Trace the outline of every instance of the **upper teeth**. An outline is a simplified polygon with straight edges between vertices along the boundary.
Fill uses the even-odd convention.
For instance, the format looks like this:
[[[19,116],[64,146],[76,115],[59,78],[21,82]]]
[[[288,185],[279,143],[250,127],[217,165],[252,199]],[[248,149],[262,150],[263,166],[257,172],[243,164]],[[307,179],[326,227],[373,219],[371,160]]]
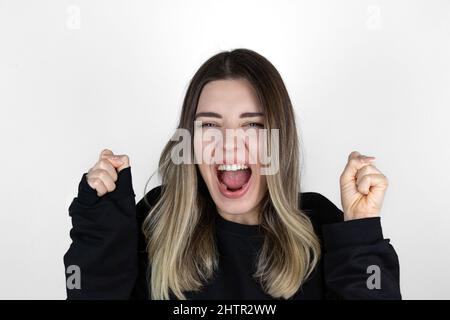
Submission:
[[[219,165],[218,168],[219,171],[234,171],[248,169],[248,167],[246,165],[242,164],[235,164],[227,165],[221,164],[223,165]]]

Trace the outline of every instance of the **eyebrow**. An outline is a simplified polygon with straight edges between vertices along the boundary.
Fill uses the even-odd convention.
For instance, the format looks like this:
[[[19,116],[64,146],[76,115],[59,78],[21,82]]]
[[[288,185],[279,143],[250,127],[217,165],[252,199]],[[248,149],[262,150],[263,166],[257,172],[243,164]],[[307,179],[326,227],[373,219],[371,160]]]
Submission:
[[[265,115],[261,112],[245,112],[247,113],[242,113],[240,116],[240,118],[255,117],[261,116]]]
[[[198,118],[199,117],[208,117],[221,118],[223,117],[219,114],[214,112],[201,112],[196,114],[194,120]],[[265,115],[261,112],[245,112],[240,115],[239,118],[244,118],[261,116]]]
[[[194,120],[195,120],[199,117],[210,117],[221,118],[223,117],[219,114],[214,112],[200,112],[196,114]]]

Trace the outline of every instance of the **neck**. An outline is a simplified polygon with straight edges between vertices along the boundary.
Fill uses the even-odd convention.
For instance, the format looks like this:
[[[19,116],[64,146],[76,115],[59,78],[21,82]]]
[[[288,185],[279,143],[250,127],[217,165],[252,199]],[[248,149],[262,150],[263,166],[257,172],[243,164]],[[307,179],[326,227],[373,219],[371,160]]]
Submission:
[[[256,225],[260,224],[259,217],[259,211],[257,210],[253,210],[245,213],[239,214],[227,213],[222,211],[218,209],[218,213],[225,219],[233,222],[248,225]]]

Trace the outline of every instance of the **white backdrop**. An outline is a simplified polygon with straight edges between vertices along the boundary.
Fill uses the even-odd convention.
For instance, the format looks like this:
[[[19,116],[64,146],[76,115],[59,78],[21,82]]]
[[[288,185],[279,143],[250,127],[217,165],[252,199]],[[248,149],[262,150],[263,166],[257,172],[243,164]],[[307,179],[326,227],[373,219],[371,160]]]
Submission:
[[[395,1],[323,1],[166,1],[76,1],[38,1],[0,0],[0,132],[1,138],[0,299],[65,299],[63,255],[70,244],[68,207],[74,196],[82,173],[94,164],[100,151],[105,147],[130,156],[137,201],[142,197],[146,180],[155,169],[162,147],[175,128],[188,82],[201,63],[219,51],[243,47],[255,50],[269,59],[282,74],[295,107],[303,147],[302,190],[321,192],[340,207],[339,176],[352,149],[377,157],[376,166],[389,177],[390,185],[382,211],[382,221],[385,237],[390,238],[400,257],[402,294],[405,299],[450,299],[449,252],[450,234],[449,181],[450,95],[450,1]]]

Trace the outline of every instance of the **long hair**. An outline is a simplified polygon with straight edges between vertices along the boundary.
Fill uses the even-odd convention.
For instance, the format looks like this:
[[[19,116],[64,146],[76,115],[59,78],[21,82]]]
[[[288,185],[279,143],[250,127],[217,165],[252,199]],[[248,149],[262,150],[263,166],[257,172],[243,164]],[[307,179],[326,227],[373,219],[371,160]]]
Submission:
[[[261,285],[265,292],[275,298],[289,299],[295,294],[314,269],[320,257],[320,244],[309,219],[300,209],[300,196],[299,144],[293,108],[288,93],[280,75],[274,66],[265,58],[256,52],[246,49],[237,49],[218,53],[206,61],[195,74],[190,82],[184,99],[178,128],[187,129],[194,137],[194,118],[202,89],[208,82],[225,79],[246,79],[252,84],[265,116],[265,127],[279,129],[279,171],[275,174],[266,176],[267,190],[262,201],[261,226],[264,236],[264,241],[256,262],[254,277]],[[171,153],[177,142],[171,140],[166,145],[161,155],[158,168],[162,181],[160,198],[151,209],[143,224],[143,232],[146,237],[150,278],[149,289],[152,299],[169,299],[172,293],[179,299],[186,299],[185,292],[198,292],[212,278],[219,264],[214,232],[214,214],[218,214],[195,162],[176,164],[171,161]]]

